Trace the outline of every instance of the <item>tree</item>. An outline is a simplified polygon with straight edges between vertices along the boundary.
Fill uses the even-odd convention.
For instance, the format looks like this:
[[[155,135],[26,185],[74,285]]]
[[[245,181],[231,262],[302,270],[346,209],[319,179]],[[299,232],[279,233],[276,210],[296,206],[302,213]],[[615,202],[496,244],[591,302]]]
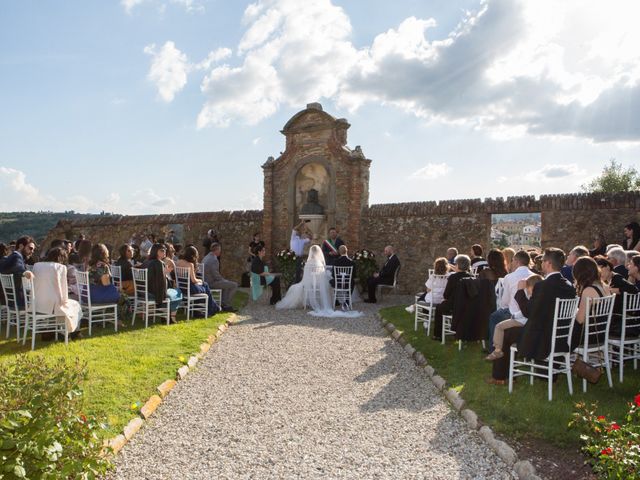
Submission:
[[[607,193],[626,192],[640,190],[640,173],[633,167],[623,168],[622,164],[617,162],[612,158],[609,164],[605,165],[601,174],[589,183],[581,186],[582,190],[586,192],[601,193]]]

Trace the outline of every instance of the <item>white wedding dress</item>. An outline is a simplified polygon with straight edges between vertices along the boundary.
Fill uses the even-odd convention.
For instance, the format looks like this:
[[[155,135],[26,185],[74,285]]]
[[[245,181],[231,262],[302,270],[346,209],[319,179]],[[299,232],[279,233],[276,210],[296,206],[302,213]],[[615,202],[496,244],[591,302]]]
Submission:
[[[308,258],[304,268],[303,277],[301,281],[290,286],[284,298],[275,305],[276,309],[301,309],[306,305],[312,308],[309,314],[321,317],[358,317],[364,314],[358,311],[351,311],[335,310],[332,289],[330,285],[331,272],[327,271],[324,256],[319,246],[313,245],[310,250]]]

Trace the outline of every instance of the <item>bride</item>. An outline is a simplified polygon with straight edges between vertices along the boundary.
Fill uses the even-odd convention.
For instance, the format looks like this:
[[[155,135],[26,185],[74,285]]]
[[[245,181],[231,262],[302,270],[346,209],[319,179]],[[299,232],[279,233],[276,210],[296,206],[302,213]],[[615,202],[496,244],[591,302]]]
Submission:
[[[318,245],[313,245],[310,250],[304,269],[302,280],[289,288],[284,298],[275,305],[277,309],[291,309],[302,308],[307,304],[313,309],[309,313],[314,316],[331,317],[357,317],[362,315],[362,312],[354,311],[340,311],[334,310],[334,300],[330,285],[331,272],[327,271],[323,252]]]

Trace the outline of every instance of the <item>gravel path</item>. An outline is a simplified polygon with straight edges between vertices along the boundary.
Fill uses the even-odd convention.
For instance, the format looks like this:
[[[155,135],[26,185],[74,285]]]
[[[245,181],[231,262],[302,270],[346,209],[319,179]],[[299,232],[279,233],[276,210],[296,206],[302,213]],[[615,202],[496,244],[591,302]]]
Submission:
[[[429,380],[395,342],[385,335],[374,315],[375,309],[368,305],[360,306],[368,315],[355,319],[334,319],[316,318],[299,311],[276,311],[271,307],[253,304],[243,311],[242,322],[233,326],[213,347],[194,372],[176,387],[149,422],[122,451],[118,458],[114,479],[303,478],[419,478],[442,479],[467,478],[513,479],[511,471],[449,407]]]

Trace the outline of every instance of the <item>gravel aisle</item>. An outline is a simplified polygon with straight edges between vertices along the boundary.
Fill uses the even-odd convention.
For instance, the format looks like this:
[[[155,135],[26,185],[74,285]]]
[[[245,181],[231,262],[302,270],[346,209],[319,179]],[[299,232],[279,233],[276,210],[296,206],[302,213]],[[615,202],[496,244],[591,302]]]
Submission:
[[[423,478],[443,479],[464,478],[513,478],[510,470],[450,409],[425,374],[418,369],[399,346],[384,334],[369,305],[362,306],[368,316],[356,319],[332,319],[316,318],[299,311],[280,312],[266,306],[251,305],[243,313],[243,321],[231,327],[186,380],[179,383],[150,421],[121,452],[113,478],[124,479],[293,478]]]

